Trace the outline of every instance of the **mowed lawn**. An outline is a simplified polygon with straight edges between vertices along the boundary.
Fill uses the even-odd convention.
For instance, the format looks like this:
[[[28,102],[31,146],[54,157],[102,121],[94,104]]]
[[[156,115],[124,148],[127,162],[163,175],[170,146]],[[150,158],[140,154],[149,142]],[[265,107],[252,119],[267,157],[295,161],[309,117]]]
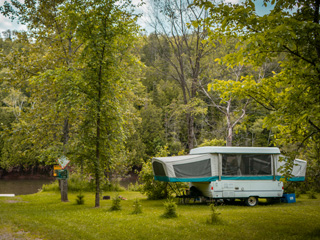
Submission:
[[[94,193],[85,193],[85,205],[76,205],[76,194],[69,193],[69,202],[65,203],[60,202],[60,193],[50,192],[42,192],[37,194],[20,196],[9,198],[0,198],[0,239],[122,239],[155,239],[159,240],[168,239],[186,240],[191,239],[288,239],[320,239],[320,194],[317,195],[318,199],[311,200],[304,195],[297,199],[296,203],[287,204],[283,203],[267,204],[263,202],[255,207],[248,207],[240,204],[240,202],[235,205],[225,205],[216,207],[220,220],[217,224],[208,224],[207,219],[211,214],[209,206],[200,204],[178,205],[177,211],[179,215],[177,218],[169,219],[161,217],[164,212],[163,200],[155,201],[147,200],[146,197],[136,192],[119,192],[121,196],[127,199],[121,201],[122,211],[108,211],[113,200],[101,200],[101,208],[94,208]],[[134,200],[138,198],[142,206],[142,214],[132,214]],[[117,194],[112,192],[103,194],[113,197]]]

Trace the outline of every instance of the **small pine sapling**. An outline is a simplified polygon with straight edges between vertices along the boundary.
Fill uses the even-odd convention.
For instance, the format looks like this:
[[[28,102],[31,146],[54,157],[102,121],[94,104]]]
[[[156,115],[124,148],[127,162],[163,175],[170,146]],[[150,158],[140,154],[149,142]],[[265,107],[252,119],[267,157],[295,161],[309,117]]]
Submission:
[[[112,199],[112,206],[110,207],[110,211],[116,211],[121,210],[121,199],[118,194]]]
[[[78,205],[83,205],[84,203],[84,194],[83,196],[82,192],[81,192],[77,195],[76,202]]]
[[[177,212],[177,205],[174,201],[173,199],[169,198],[164,204],[165,210],[164,215],[163,213],[162,217],[167,218],[174,218],[178,217]]]
[[[142,213],[142,205],[141,205],[139,200],[136,198],[133,203],[133,207],[134,209],[132,213],[133,214],[138,214]]]
[[[210,207],[211,213],[208,219],[207,218],[207,223],[210,224],[215,224],[219,222],[220,220],[219,216],[220,214],[219,212],[218,214],[215,208],[215,205],[214,204],[210,204]]]

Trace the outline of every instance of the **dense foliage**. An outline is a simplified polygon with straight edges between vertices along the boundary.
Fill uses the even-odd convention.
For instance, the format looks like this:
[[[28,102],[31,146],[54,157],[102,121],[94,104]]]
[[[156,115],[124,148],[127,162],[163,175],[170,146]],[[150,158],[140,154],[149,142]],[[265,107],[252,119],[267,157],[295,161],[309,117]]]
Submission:
[[[153,184],[150,159],[165,149],[167,155],[184,155],[193,147],[211,145],[256,146],[278,146],[286,154],[308,160],[308,180],[304,183],[307,190],[311,186],[319,188],[320,175],[319,84],[320,80],[319,59],[319,1],[304,1],[296,4],[291,1],[274,1],[274,9],[268,14],[261,16],[256,14],[254,1],[248,0],[241,4],[218,4],[208,1],[197,1],[193,4],[189,1],[151,1],[154,11],[150,26],[154,31],[147,35],[141,33],[136,23],[138,16],[134,13],[131,1],[73,0],[25,0],[24,5],[17,0],[13,0],[0,6],[0,13],[12,19],[17,19],[28,26],[27,32],[5,31],[0,39],[0,167],[7,170],[15,166],[26,167],[32,165],[52,165],[60,155],[68,156],[76,170],[95,180],[97,197],[95,206],[99,206],[100,183],[105,177],[122,176],[131,171],[142,168],[141,179],[144,183],[145,191],[150,193],[151,198],[167,197],[166,186]]]

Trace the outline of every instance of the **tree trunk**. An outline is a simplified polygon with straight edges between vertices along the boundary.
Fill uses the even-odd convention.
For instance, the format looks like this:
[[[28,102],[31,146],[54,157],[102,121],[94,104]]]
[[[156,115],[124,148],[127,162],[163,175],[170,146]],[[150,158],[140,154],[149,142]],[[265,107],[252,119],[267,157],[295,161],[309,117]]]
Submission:
[[[228,133],[226,141],[226,146],[232,146],[232,140],[233,130],[232,126],[228,126]]]
[[[95,172],[96,187],[95,202],[95,207],[100,207],[100,137],[101,129],[100,131],[101,119],[101,108],[102,88],[102,83],[101,85],[102,77],[102,66],[100,65],[98,81],[98,90],[97,109],[97,118],[96,125],[97,123],[96,130],[96,153]]]
[[[64,202],[68,202],[68,184],[67,179],[61,179],[60,181],[59,179],[59,183],[61,194],[61,201]],[[69,138],[69,122],[67,117],[64,122],[63,131],[63,153],[66,154],[66,150],[65,147],[68,142]]]
[[[100,125],[101,121],[100,110],[100,102],[98,105],[97,121],[96,138],[96,153],[95,172],[96,188],[95,203],[95,207],[100,207],[100,175],[99,171],[100,161]],[[99,101],[101,92],[99,89]]]
[[[190,150],[194,148],[194,118],[191,113],[187,113],[188,129],[188,149]]]
[[[231,105],[231,98],[227,103],[226,113],[227,123],[227,132],[228,130],[226,141],[226,146],[232,146],[233,129],[233,127],[231,121],[231,115],[230,111]]]

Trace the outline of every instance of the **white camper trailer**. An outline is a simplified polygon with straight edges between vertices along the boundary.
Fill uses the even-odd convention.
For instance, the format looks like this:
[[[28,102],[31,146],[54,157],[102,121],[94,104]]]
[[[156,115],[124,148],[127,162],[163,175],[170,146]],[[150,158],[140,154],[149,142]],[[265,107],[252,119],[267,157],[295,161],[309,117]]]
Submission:
[[[258,198],[269,198],[267,199],[280,198],[283,196],[283,182],[279,181],[282,176],[278,169],[285,163],[280,160],[280,149],[273,147],[199,147],[191,150],[190,155],[171,157],[157,157],[152,159],[152,164],[155,180],[169,182],[190,182],[190,187],[196,188],[203,196],[213,199],[244,199],[248,206],[255,206],[258,202]],[[296,159],[295,161],[289,181],[305,181],[306,161]]]

